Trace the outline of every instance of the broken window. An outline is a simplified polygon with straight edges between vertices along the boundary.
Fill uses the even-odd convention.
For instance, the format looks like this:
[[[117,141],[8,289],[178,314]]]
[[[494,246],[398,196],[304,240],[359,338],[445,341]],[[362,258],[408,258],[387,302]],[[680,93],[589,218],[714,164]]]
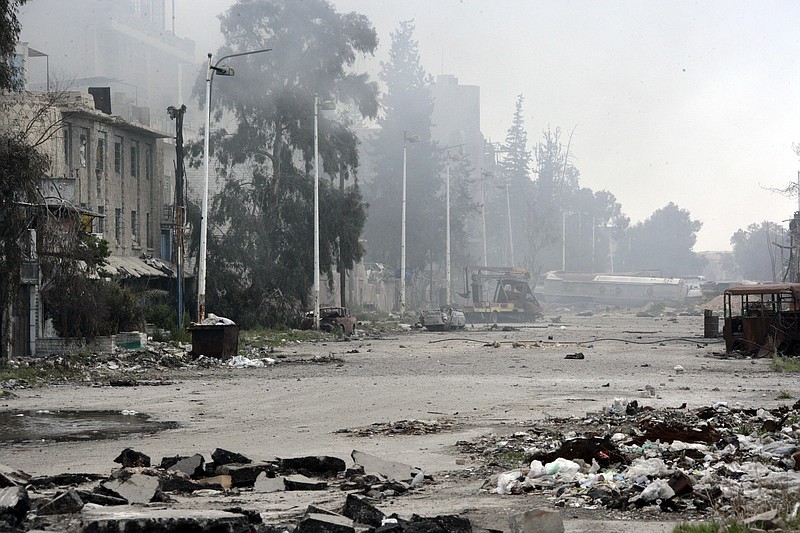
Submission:
[[[132,145],[130,148],[130,176],[139,178],[139,172],[140,168],[139,161],[139,144],[137,141],[133,141]]]
[[[123,146],[121,137],[117,136],[115,139],[114,154],[114,168],[116,174],[121,174],[123,166]]]
[[[121,240],[122,228],[122,210],[119,208],[115,208],[115,239],[118,244]]]
[[[88,133],[82,132],[79,138],[79,162],[81,168],[86,168],[87,164]]]
[[[146,145],[145,158],[145,176],[148,180],[152,178],[154,170],[153,149],[152,145]]]
[[[138,228],[137,211],[131,211],[131,235],[132,243],[135,245],[139,243],[139,235]]]
[[[96,218],[97,223],[97,227],[96,229],[101,236],[104,232],[105,210],[105,206],[98,206],[98,213],[100,216]]]
[[[99,179],[101,173],[105,172],[105,139],[100,138],[102,139],[98,139],[96,152],[95,171]]]

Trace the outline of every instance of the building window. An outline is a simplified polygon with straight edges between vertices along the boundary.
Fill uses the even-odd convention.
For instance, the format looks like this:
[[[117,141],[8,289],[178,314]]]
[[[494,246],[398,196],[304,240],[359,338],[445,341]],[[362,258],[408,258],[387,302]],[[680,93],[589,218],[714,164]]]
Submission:
[[[104,233],[105,219],[105,206],[98,206],[98,214],[100,215],[97,219],[97,233],[102,234]]]
[[[115,239],[117,243],[120,243],[122,231],[122,210],[119,208],[115,208]]]
[[[87,133],[81,133],[79,139],[79,162],[81,168],[86,168],[87,164],[88,137]]]
[[[140,176],[139,147],[138,142],[134,142],[130,149],[130,175],[137,178]]]
[[[98,139],[96,153],[95,169],[98,176],[105,171],[105,161],[106,157],[105,150],[105,139]]]
[[[64,161],[66,168],[66,175],[72,176],[72,132],[71,125],[67,124],[63,130],[64,134],[63,143],[64,141]]]
[[[116,174],[121,174],[123,166],[123,149],[122,140],[119,136],[115,139],[114,152],[114,169]]]
[[[139,241],[139,236],[137,215],[137,211],[131,211],[131,237],[133,245],[138,245]]]
[[[145,155],[145,176],[148,180],[152,178],[154,171],[153,148],[151,145],[147,145]]]
[[[152,249],[153,245],[151,234],[151,219],[149,211],[146,215],[146,229],[145,227],[146,235],[146,246]]]

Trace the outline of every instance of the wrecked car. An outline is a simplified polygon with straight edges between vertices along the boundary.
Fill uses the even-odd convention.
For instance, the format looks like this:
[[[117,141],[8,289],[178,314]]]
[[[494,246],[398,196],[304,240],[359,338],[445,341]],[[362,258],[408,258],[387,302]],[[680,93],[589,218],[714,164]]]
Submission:
[[[323,331],[338,333],[345,335],[351,335],[355,333],[357,321],[356,317],[352,314],[348,308],[342,307],[320,307],[320,315],[319,328]],[[305,330],[314,329],[314,312],[309,310],[306,314],[300,327]]]
[[[764,284],[732,287],[724,290],[724,318],[723,335],[726,345],[726,352],[730,353],[735,351],[762,356],[775,352],[785,355],[798,355],[800,351],[800,284]]]
[[[420,324],[430,331],[445,331],[461,329],[465,327],[466,321],[464,312],[450,306],[446,306],[439,309],[432,309],[424,310],[420,316]]]

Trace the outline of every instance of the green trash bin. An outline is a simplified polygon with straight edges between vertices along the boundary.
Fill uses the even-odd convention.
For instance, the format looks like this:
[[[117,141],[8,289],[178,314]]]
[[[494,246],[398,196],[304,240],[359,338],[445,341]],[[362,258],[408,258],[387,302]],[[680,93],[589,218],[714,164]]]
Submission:
[[[238,325],[232,324],[205,325],[197,324],[188,327],[191,333],[192,339],[192,348],[191,355],[196,358],[201,355],[223,359],[228,359],[238,354],[238,340],[239,330]]]

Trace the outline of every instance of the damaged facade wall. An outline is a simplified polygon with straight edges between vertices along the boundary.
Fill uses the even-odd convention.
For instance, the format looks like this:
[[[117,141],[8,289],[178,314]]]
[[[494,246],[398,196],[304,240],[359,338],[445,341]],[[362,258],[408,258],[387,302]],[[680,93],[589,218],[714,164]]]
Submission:
[[[168,222],[164,217],[164,205],[170,201],[164,198],[165,183],[162,139],[169,136],[144,126],[132,124],[118,117],[95,110],[95,102],[89,94],[75,92],[23,92],[0,95],[0,131],[15,133],[27,132],[27,140],[49,159],[51,164],[49,176],[43,176],[41,190],[48,205],[63,205],[81,209],[95,216],[85,218],[90,232],[107,241],[112,256],[138,258],[143,255],[161,258],[161,227]],[[16,355],[34,355],[40,351],[32,341],[43,338],[45,331],[38,288],[42,281],[36,278],[21,288],[31,294],[31,298],[23,300],[25,309],[14,309],[11,315],[34,322],[23,339],[9,339]]]

